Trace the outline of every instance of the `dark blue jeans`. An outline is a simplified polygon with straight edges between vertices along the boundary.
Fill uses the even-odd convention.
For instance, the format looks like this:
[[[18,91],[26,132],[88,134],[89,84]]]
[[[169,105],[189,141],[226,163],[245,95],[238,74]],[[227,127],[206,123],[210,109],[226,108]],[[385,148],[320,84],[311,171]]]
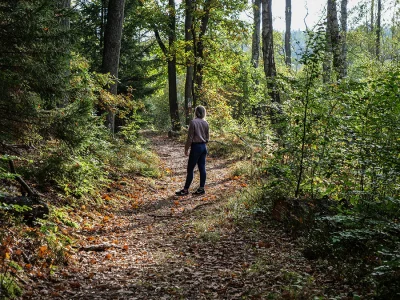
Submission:
[[[193,179],[193,175],[194,169],[197,163],[200,174],[200,187],[204,189],[206,178],[206,170],[205,166],[206,162],[207,148],[205,143],[197,144],[193,143],[191,146],[188,163],[187,168],[187,175],[185,184],[184,189],[189,189]]]

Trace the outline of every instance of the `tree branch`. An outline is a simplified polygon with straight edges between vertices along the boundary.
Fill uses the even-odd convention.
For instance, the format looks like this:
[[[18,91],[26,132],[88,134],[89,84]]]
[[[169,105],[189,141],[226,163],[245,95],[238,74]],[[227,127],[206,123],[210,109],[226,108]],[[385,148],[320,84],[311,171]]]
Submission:
[[[159,45],[161,49],[165,56],[166,55],[167,57],[168,51],[164,43],[162,42],[159,32],[155,27],[154,30],[154,31],[157,42]]]

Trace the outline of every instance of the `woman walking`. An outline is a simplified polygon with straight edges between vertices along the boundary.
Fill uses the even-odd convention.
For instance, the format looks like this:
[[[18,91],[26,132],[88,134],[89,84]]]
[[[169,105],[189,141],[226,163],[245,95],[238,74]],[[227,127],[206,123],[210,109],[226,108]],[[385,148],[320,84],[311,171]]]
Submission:
[[[185,184],[183,189],[177,192],[176,191],[176,195],[181,196],[187,195],[189,192],[189,188],[192,182],[194,169],[197,163],[200,174],[200,187],[192,194],[199,195],[206,193],[204,189],[206,180],[206,167],[205,169],[207,150],[206,144],[209,139],[209,126],[208,122],[204,120],[206,113],[206,109],[202,106],[197,106],[195,109],[195,118],[189,122],[189,126],[187,140],[185,146],[185,155],[189,157],[187,168],[187,175]],[[189,147],[190,149],[190,155],[189,152]]]

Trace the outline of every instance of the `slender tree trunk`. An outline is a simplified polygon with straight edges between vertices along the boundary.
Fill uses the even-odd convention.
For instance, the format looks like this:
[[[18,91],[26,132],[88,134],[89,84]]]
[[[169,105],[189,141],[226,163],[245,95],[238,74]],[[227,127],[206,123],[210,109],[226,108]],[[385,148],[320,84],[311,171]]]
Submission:
[[[341,51],[340,34],[338,21],[337,6],[337,0],[333,0],[332,3],[332,9],[331,20],[332,24],[331,29],[332,31],[331,36],[331,40],[333,52],[333,66],[335,70],[338,75],[340,74],[341,64]]]
[[[185,41],[186,43],[185,50],[187,57],[186,64],[186,69],[185,92],[185,124],[188,125],[190,121],[193,101],[193,83],[194,67],[191,54],[193,50],[191,45],[192,45],[193,36],[192,32],[193,22],[193,5],[192,0],[186,0],[185,29]]]
[[[174,46],[176,39],[176,19],[175,0],[169,0],[168,9],[169,13],[168,24],[168,45],[169,49],[165,46],[161,38],[157,29],[155,27],[154,31],[156,39],[160,47],[164,54],[167,58],[168,62],[168,74],[169,102],[170,116],[172,128],[173,131],[179,131],[181,128],[177,96],[177,82],[176,78],[177,74],[176,65],[176,55],[175,51]]]
[[[380,48],[381,40],[381,17],[382,5],[382,1],[380,0],[378,0],[377,6],[378,4],[377,11],[377,15],[376,34],[376,40],[375,53],[378,60],[380,59],[381,55],[381,46]]]
[[[374,32],[374,13],[375,1],[373,0],[371,0],[370,18],[370,31],[371,33]]]
[[[271,106],[270,115],[272,124],[278,124],[278,117],[281,113],[280,106],[280,95],[275,82],[276,76],[277,75],[275,62],[274,57],[273,30],[272,17],[272,0],[262,0],[262,48],[264,64],[264,70],[267,80],[268,92],[271,98]],[[281,135],[281,131],[277,130],[278,136]]]
[[[285,37],[285,62],[288,67],[291,68],[291,21],[292,15],[291,0],[286,0],[285,15],[286,26]]]
[[[204,52],[204,40],[205,34],[207,30],[210,14],[211,4],[212,0],[206,0],[203,11],[203,15],[200,22],[200,30],[199,35],[197,39],[195,37],[195,59],[196,61],[194,73],[195,92],[194,94],[193,107],[200,103],[205,105],[207,104],[205,100],[202,96],[203,92],[203,77],[204,59],[205,61]]]
[[[347,20],[348,16],[347,9],[348,0],[341,0],[341,57],[340,62],[341,60],[341,65],[340,78],[346,77],[347,75]]]
[[[254,0],[253,5],[253,13],[254,21],[253,25],[252,46],[252,55],[251,62],[254,68],[258,68],[259,62],[260,50],[260,46],[261,24],[261,0]]]
[[[326,33],[326,39],[325,52],[323,64],[323,82],[326,83],[331,81],[332,65],[332,43],[331,38],[330,36],[332,31],[331,28],[332,24],[331,24],[329,15],[331,14],[331,4],[332,0],[328,0],[327,3],[327,12]]]
[[[169,95],[169,99],[170,113],[172,125],[172,130],[179,131],[181,128],[179,113],[177,94],[177,83],[176,78],[177,74],[176,65],[176,51],[174,50],[174,46],[176,39],[176,19],[175,0],[169,0],[169,30],[168,37],[169,43],[170,57],[168,61],[168,73]]]
[[[125,0],[109,0],[109,5],[108,9],[107,22],[104,35],[104,45],[102,67],[102,73],[108,73],[115,78],[109,89],[111,94],[117,95],[118,75],[118,70],[120,54],[122,33],[124,14],[124,10]],[[108,108],[107,122],[112,134],[115,132],[115,113],[112,108]]]
[[[341,52],[339,38],[339,28],[337,15],[337,11],[336,0],[328,0],[327,5],[327,16],[326,39],[326,54],[324,64],[324,82],[329,82],[331,79],[331,66],[333,63],[333,67],[337,74],[339,75],[341,71],[341,64],[340,60],[341,56]]]
[[[107,17],[107,15],[108,1],[106,0],[102,0],[101,3],[101,8],[100,12],[101,16],[101,20],[99,36],[99,45],[102,52],[103,52],[104,46],[104,34]],[[104,54],[102,53],[101,53],[102,55]]]

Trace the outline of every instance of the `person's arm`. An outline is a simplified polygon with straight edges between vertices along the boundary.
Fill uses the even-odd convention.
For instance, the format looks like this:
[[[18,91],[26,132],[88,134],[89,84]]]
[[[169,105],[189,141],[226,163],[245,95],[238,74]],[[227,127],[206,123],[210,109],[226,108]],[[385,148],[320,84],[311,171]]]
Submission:
[[[207,144],[209,141],[209,124],[207,123],[206,137],[205,137]]]
[[[188,130],[188,134],[185,146],[185,154],[187,157],[189,149],[191,145],[194,135],[194,128],[193,121],[190,121]]]

